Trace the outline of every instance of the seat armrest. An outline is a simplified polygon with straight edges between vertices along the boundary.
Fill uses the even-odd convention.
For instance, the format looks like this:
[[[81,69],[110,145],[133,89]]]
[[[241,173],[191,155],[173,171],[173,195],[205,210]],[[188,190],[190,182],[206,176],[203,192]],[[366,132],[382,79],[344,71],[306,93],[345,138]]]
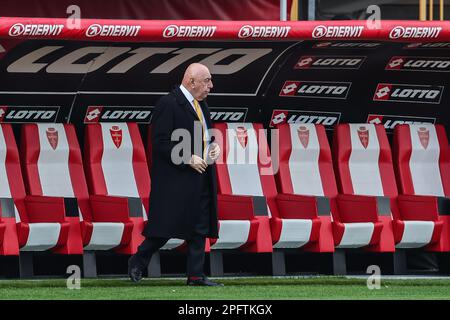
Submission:
[[[225,195],[217,195],[218,212],[218,216],[219,220],[251,220],[255,218],[254,213],[253,200],[252,196]]]
[[[103,195],[91,195],[89,199],[92,212],[93,222],[122,222],[124,223],[130,221],[129,218],[128,200],[127,197],[123,197]]]
[[[65,221],[65,212],[64,197],[52,197],[48,196],[28,195],[25,199],[25,205],[28,218],[30,223],[41,223],[45,222],[50,223],[61,223]]]

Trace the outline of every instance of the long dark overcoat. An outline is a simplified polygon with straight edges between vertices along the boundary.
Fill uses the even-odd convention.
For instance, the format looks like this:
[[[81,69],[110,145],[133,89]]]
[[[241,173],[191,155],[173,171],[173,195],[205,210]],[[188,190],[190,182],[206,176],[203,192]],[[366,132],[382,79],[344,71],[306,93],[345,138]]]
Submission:
[[[155,107],[152,118],[151,127],[152,154],[150,208],[148,222],[142,234],[147,237],[153,237],[189,239],[192,235],[196,223],[199,219],[200,205],[201,174],[194,170],[186,163],[176,164],[172,159],[172,153],[173,149],[187,161],[193,153],[201,156],[201,147],[194,151],[194,122],[197,122],[197,137],[201,127],[196,113],[178,86],[167,95],[161,98]],[[205,173],[209,179],[212,197],[210,208],[210,224],[208,238],[218,238],[217,207],[217,192],[216,169],[214,164],[209,165]],[[187,153],[179,150],[183,150],[180,146],[181,138],[176,141],[172,141],[171,136],[175,129],[184,129],[189,133],[191,149]],[[200,105],[202,109],[208,128],[212,128],[209,109],[205,101],[201,101]]]

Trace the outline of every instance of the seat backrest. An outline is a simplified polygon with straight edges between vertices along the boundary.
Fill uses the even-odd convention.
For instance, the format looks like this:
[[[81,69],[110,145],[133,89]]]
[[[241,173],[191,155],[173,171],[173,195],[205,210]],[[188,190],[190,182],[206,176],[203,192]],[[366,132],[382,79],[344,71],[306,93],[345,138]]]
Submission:
[[[221,194],[259,196],[265,196],[268,202],[276,197],[277,193],[274,177],[271,159],[266,136],[261,124],[253,123],[217,123],[213,126],[220,131],[221,138],[216,137],[216,141],[219,145],[222,151],[221,155],[217,162],[218,189]],[[270,209],[273,213],[275,209],[269,204]]]
[[[148,211],[148,207],[150,190],[150,179],[144,146],[141,137],[137,123],[102,123],[100,124],[90,124],[86,126],[85,131],[84,157],[88,183],[92,194],[102,195],[123,196],[141,199],[145,209],[145,216]]]
[[[278,127],[279,131],[279,170],[276,176],[280,192],[294,194],[333,197],[337,195],[337,188],[334,174],[330,148],[326,134],[325,129],[322,125],[306,124],[284,124]]]
[[[23,182],[22,174],[20,166],[19,154],[12,128],[10,124],[1,124],[0,127],[0,198],[11,198],[15,201],[14,215],[17,222],[24,221],[22,222],[27,222],[27,218],[22,209],[23,205],[22,201],[25,197],[25,188]],[[6,216],[5,212],[3,209],[1,216],[6,217],[13,217],[11,216]]]
[[[21,140],[20,151],[21,149],[22,166],[25,178],[25,184],[30,195],[57,196],[55,197],[77,198],[79,208],[81,209],[82,219],[91,220],[90,210],[88,200],[89,196],[84,173],[80,148],[73,124],[49,123],[40,123],[38,124],[26,124],[22,126]]]
[[[373,124],[359,124],[349,123],[337,125],[334,132],[333,145],[333,157],[336,176],[340,193],[361,195],[394,197],[398,195],[393,168],[391,150],[384,126]]]
[[[406,194],[417,195],[450,196],[450,151],[446,134],[445,129],[442,125],[424,124],[405,124],[396,126],[394,133],[393,151],[397,180],[401,193]]]

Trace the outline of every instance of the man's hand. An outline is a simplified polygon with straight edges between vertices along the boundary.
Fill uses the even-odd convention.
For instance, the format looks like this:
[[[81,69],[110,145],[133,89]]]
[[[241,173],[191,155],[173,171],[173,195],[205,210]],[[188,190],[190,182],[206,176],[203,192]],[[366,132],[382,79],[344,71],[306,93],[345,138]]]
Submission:
[[[200,173],[204,173],[207,167],[207,163],[200,157],[196,155],[192,155],[189,164],[193,169]]]
[[[216,143],[212,143],[210,146],[210,148],[208,156],[213,162],[217,160],[219,158],[221,150],[220,149],[219,145]]]

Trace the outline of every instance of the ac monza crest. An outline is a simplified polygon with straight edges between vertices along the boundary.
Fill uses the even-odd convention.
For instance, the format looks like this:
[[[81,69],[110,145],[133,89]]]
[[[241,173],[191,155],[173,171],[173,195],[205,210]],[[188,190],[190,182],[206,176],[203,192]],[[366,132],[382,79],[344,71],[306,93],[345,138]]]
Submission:
[[[369,141],[369,132],[367,128],[363,126],[362,126],[358,128],[357,133],[358,131],[358,136],[360,140],[361,143],[365,149],[367,149]]]
[[[428,129],[424,127],[420,127],[417,132],[419,137],[420,142],[424,149],[427,149],[429,142],[429,131]]]
[[[46,129],[46,133],[49,143],[53,150],[54,150],[57,148],[58,142],[58,132],[55,128],[51,127]]]
[[[123,138],[122,132],[122,128],[121,130],[119,126],[113,126],[110,128],[110,132],[111,136],[113,142],[117,148],[120,148],[122,141],[122,136]]]
[[[237,138],[238,141],[243,148],[246,148],[248,141],[248,136],[247,129],[244,127],[240,126],[235,129]]]
[[[300,126],[297,130],[297,133],[300,141],[304,148],[306,149],[309,143],[309,138],[310,134],[308,129],[304,126]]]

